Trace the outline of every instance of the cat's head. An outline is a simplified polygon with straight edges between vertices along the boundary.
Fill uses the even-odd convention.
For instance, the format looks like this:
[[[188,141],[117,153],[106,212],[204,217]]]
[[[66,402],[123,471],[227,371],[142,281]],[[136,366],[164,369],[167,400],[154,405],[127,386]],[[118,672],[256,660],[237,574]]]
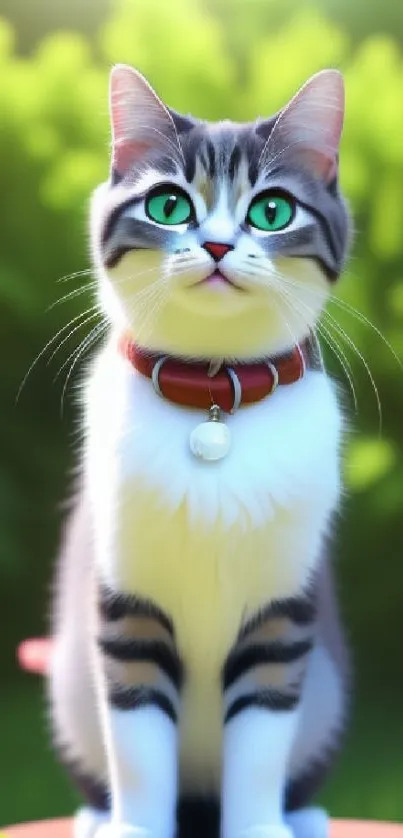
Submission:
[[[276,116],[244,125],[225,121],[214,124],[179,115],[164,105],[142,75],[126,66],[117,65],[111,74],[112,163],[110,180],[95,191],[92,209],[92,239],[94,259],[99,275],[101,304],[115,326],[129,331],[140,345],[160,352],[193,357],[247,359],[279,353],[307,335],[318,318],[345,259],[349,236],[348,214],[338,186],[338,151],[344,113],[344,94],[341,74],[329,69],[312,77]]]

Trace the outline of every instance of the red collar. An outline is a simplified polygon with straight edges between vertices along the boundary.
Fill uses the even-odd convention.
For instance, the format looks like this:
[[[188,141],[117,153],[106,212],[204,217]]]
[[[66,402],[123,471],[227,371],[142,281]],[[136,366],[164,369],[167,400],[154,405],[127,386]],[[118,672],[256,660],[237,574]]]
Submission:
[[[321,363],[314,356],[312,340],[307,339],[287,354],[255,363],[235,364],[230,366],[224,365],[214,374],[209,375],[210,365],[206,362],[186,362],[174,357],[147,353],[126,335],[119,340],[119,351],[141,374],[151,379],[157,393],[166,399],[180,405],[194,408],[209,409],[214,403],[227,413],[234,412],[239,406],[259,402],[273,393],[277,386],[291,384],[302,378],[307,368],[318,369]]]

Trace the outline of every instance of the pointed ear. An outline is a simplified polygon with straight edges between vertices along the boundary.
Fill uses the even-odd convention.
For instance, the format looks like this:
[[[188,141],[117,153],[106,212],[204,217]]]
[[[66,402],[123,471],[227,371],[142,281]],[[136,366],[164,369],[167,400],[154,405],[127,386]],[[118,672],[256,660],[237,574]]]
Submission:
[[[110,83],[110,111],[112,131],[112,171],[121,177],[153,149],[159,150],[168,154],[176,160],[182,163],[183,157],[174,121],[168,110],[147,81],[139,72],[127,65],[117,65],[111,70]]]
[[[338,153],[344,118],[344,85],[342,75],[337,70],[324,70],[310,78],[281,112],[276,121],[262,153],[261,160],[268,164],[275,156],[284,154],[293,155],[315,175],[329,182],[336,176],[338,167]]]

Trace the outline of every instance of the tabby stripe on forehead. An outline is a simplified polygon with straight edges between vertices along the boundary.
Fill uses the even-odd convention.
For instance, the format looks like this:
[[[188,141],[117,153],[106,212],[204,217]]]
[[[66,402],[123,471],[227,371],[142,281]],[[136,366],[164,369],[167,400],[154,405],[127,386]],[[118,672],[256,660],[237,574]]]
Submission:
[[[157,622],[173,637],[174,633],[173,623],[169,616],[151,601],[146,599],[139,598],[133,595],[118,593],[101,584],[99,592],[99,609],[101,617],[106,621],[117,621],[126,617],[141,617],[154,619]]]
[[[215,151],[213,143],[209,139],[206,143],[206,150],[208,158],[208,173],[211,179],[215,176],[216,172]]]
[[[142,662],[148,662],[155,663],[164,674],[170,679],[177,689],[180,689],[183,679],[183,668],[178,654],[163,641],[150,639],[129,639],[120,637],[116,638],[101,638],[97,641],[104,654],[118,661],[127,663]]]
[[[235,145],[231,153],[228,166],[228,173],[231,180],[234,180],[236,172],[239,166],[241,158],[241,151],[239,145]]]
[[[279,600],[275,600],[249,619],[241,629],[238,637],[238,641],[243,640],[256,631],[263,624],[273,618],[287,618],[293,623],[298,626],[308,626],[315,620],[317,611],[315,597],[311,594],[299,597],[292,597]]]
[[[253,187],[257,180],[259,172],[258,161],[259,158],[255,155],[249,160],[248,173],[248,177],[250,182]]]
[[[261,708],[276,712],[281,711],[289,711],[294,709],[300,700],[300,694],[294,691],[289,692],[270,689],[248,694],[235,699],[226,712],[224,721],[227,723],[240,713],[249,708]]]
[[[302,640],[288,643],[277,641],[264,644],[257,644],[244,648],[236,648],[229,654],[223,670],[223,683],[224,689],[228,689],[237,679],[244,675],[257,665],[268,665],[285,664],[294,662],[308,653],[312,647],[312,640]]]
[[[148,705],[152,705],[156,706],[166,714],[173,722],[177,722],[177,713],[174,706],[168,697],[162,692],[156,688],[146,686],[132,687],[125,687],[118,685],[111,688],[108,695],[110,703],[117,709],[126,710],[135,710]]]

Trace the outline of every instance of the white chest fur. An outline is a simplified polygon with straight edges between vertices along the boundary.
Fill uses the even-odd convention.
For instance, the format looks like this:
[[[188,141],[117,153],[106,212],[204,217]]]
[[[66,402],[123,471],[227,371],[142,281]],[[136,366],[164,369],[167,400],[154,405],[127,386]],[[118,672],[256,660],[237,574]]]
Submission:
[[[296,552],[291,564],[307,569],[307,564],[315,560],[312,550],[327,523],[329,514],[337,501],[339,489],[339,450],[341,419],[333,388],[324,373],[308,372],[303,380],[293,385],[281,387],[265,401],[228,417],[232,440],[231,450],[223,460],[213,463],[198,461],[189,450],[189,437],[194,427],[205,418],[205,412],[184,409],[158,398],[150,382],[135,371],[111,349],[107,347],[97,361],[87,389],[87,466],[94,509],[98,559],[106,576],[128,580],[135,577],[137,566],[146,561],[152,574],[167,559],[154,553],[144,556],[142,547],[151,546],[163,528],[165,541],[164,555],[170,554],[169,541],[181,546],[181,566],[194,561],[201,549],[200,539],[214,542],[214,535],[229,539],[227,548],[220,540],[221,563],[234,549],[234,533],[245,545],[258,534],[267,533],[269,541],[261,548],[271,556],[264,561],[265,566],[273,564],[275,543],[283,566],[290,548]],[[116,555],[116,547],[122,536],[118,523],[131,530],[132,543],[131,557]],[[250,548],[245,560],[250,568],[259,559]],[[284,531],[285,542],[281,545],[273,536],[277,529]],[[210,558],[207,554],[202,560],[205,571]]]
[[[232,442],[226,458],[213,463],[200,461],[190,452],[189,439],[192,429],[205,418],[204,412],[182,409],[157,397],[149,381],[136,372],[109,347],[98,359],[87,390],[87,466],[94,516],[97,561],[106,580],[116,588],[150,598],[173,616],[179,645],[190,672],[189,689],[192,693],[192,715],[197,702],[209,707],[209,740],[219,739],[220,709],[214,722],[213,703],[206,695],[206,684],[213,683],[244,616],[271,599],[295,594],[306,584],[317,559],[322,537],[339,494],[339,449],[341,418],[331,382],[321,373],[311,371],[295,385],[281,387],[267,400],[228,417]],[[183,724],[187,730],[188,751],[202,763],[210,761],[203,752],[208,745],[203,728],[187,722],[185,701]]]

